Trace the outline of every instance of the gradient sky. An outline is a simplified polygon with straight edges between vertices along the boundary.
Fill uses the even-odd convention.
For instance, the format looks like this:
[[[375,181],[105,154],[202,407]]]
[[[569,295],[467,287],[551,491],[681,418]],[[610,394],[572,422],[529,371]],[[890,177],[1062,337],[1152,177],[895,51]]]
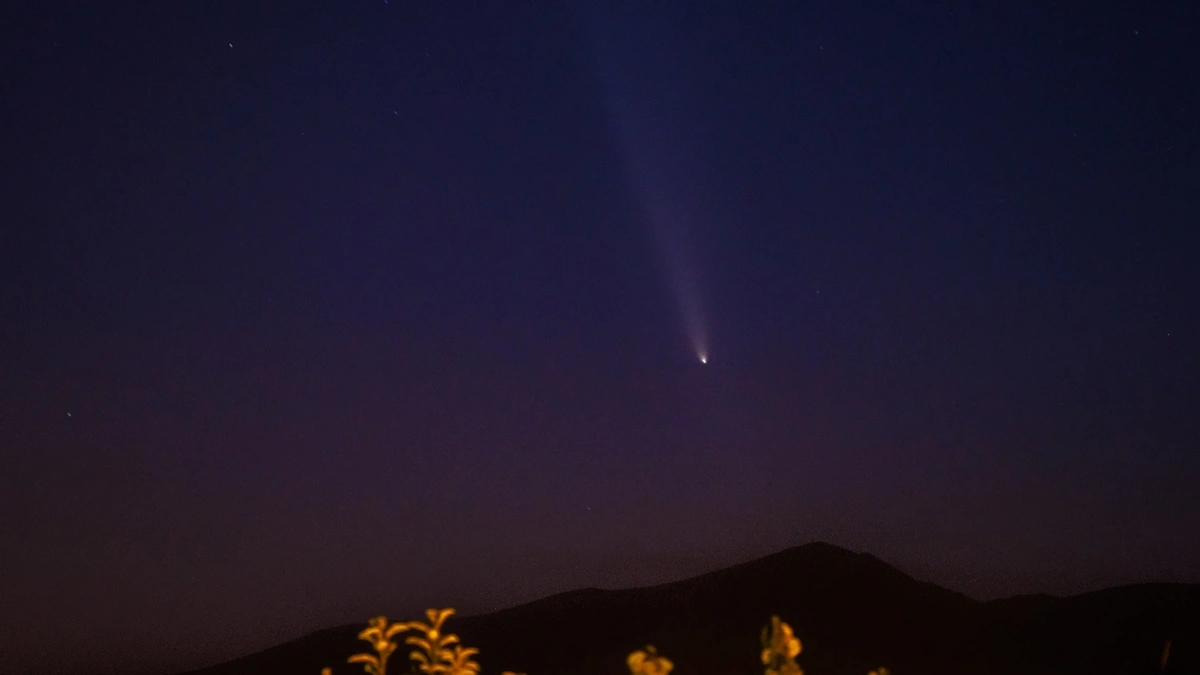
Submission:
[[[983,599],[1028,592],[1070,593],[1143,580],[1200,580],[1200,79],[1200,6],[1192,2],[581,2],[421,0],[32,4],[3,19],[0,127],[0,652],[13,671],[195,666],[248,652],[316,628],[444,603],[479,612],[566,589],[660,582],[819,539],[874,554],[915,575]],[[712,359],[696,361],[696,324]]]

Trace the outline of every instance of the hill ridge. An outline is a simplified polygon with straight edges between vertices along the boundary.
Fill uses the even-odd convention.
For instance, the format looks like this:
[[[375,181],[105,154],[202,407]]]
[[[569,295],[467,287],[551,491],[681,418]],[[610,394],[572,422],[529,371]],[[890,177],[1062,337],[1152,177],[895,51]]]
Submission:
[[[884,664],[897,673],[943,674],[1028,672],[1083,673],[1141,673],[1156,663],[1167,634],[1174,636],[1173,662],[1192,664],[1198,649],[1193,638],[1200,613],[1200,584],[1141,584],[1068,597],[1020,596],[1009,600],[983,602],[913,577],[877,558],[819,541],[676,581],[624,589],[583,588],[555,594],[493,612],[451,619],[448,628],[461,636],[464,644],[479,647],[485,673],[513,670],[538,675],[622,675],[626,653],[652,643],[677,664],[673,675],[696,675],[709,672],[748,675],[762,672],[756,662],[758,629],[775,613],[791,623],[805,646],[799,663],[811,675],[861,675]],[[187,675],[236,675],[316,672],[327,664],[336,672],[356,672],[344,660],[366,646],[355,638],[362,624],[328,629],[244,657],[195,671]]]

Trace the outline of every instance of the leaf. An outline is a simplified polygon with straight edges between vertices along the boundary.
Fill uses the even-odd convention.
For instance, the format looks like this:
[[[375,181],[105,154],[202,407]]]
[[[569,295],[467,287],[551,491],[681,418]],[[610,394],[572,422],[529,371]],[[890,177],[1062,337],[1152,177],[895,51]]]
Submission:
[[[441,624],[448,618],[455,613],[455,610],[451,608],[439,609],[427,609],[427,615],[434,626],[440,628]]]
[[[417,646],[427,652],[434,652],[434,646],[430,641],[423,637],[414,635],[406,638],[405,643],[411,645]]]
[[[446,646],[456,644],[460,642],[459,637],[455,634],[451,633],[447,633],[442,636],[439,640],[439,644],[442,646]]]
[[[413,629],[411,622],[396,622],[389,627],[384,635],[385,638],[390,639],[396,635]]]

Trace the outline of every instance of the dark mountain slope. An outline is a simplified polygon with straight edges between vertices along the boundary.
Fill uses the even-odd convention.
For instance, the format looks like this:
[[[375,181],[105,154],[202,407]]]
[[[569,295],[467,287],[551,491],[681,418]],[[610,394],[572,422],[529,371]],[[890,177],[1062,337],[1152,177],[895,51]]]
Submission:
[[[1044,669],[1029,672],[1157,673],[1159,661],[1166,638],[1173,640],[1169,673],[1200,673],[1200,585],[1170,584],[1143,584],[1109,589],[1063,599],[1041,596],[988,603],[986,631],[996,644],[995,662],[1015,667],[1036,665]]]
[[[799,662],[809,675],[861,675],[884,664],[898,675],[917,672],[925,675],[1025,673],[1154,673],[1165,637],[1174,638],[1171,673],[1191,672],[1196,646],[1196,617],[1200,616],[1200,586],[1160,585],[1125,587],[1064,599],[1036,596],[986,603],[911,578],[873,557],[824,544],[810,544],[698,577],[654,587],[614,591],[588,589],[560,594],[491,614],[452,620],[447,627],[461,636],[465,644],[478,647],[484,672],[496,675],[505,669],[537,675],[622,675],[625,657],[630,651],[651,643],[675,662],[677,675],[749,675],[760,672],[758,632],[774,613],[793,625],[804,646]],[[196,675],[289,674],[317,673],[325,664],[342,673],[361,672],[345,663],[346,657],[368,646],[354,638],[361,625],[323,631],[257,654],[200,671]],[[409,672],[401,660],[393,665],[396,673]]]
[[[979,605],[956,593],[915,581],[874,558],[819,543],[789,550],[762,559],[684,581],[643,589],[565,594],[522,607],[461,621],[459,634],[482,649],[484,667],[548,674],[570,672],[582,675],[622,672],[625,654],[650,642],[674,660],[677,674],[755,672],[759,631],[773,613],[790,622],[806,646],[803,661],[815,672],[830,672],[834,664],[877,667],[881,657],[922,670],[945,657],[944,639],[952,632],[961,644]]]

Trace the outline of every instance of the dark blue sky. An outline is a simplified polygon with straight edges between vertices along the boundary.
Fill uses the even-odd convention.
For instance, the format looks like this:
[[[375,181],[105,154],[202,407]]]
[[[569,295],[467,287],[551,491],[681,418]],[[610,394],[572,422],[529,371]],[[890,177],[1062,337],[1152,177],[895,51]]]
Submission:
[[[100,4],[27,8],[5,20],[0,91],[0,495],[0,654],[25,673],[74,666],[201,665],[327,625],[442,603],[479,611],[582,585],[619,586],[671,579],[817,539],[873,553],[920,577],[980,597],[1084,590],[1147,579],[1200,582],[1200,272],[1200,84],[1200,10],[1193,3],[697,2],[336,1]],[[697,330],[712,358],[696,361]]]

